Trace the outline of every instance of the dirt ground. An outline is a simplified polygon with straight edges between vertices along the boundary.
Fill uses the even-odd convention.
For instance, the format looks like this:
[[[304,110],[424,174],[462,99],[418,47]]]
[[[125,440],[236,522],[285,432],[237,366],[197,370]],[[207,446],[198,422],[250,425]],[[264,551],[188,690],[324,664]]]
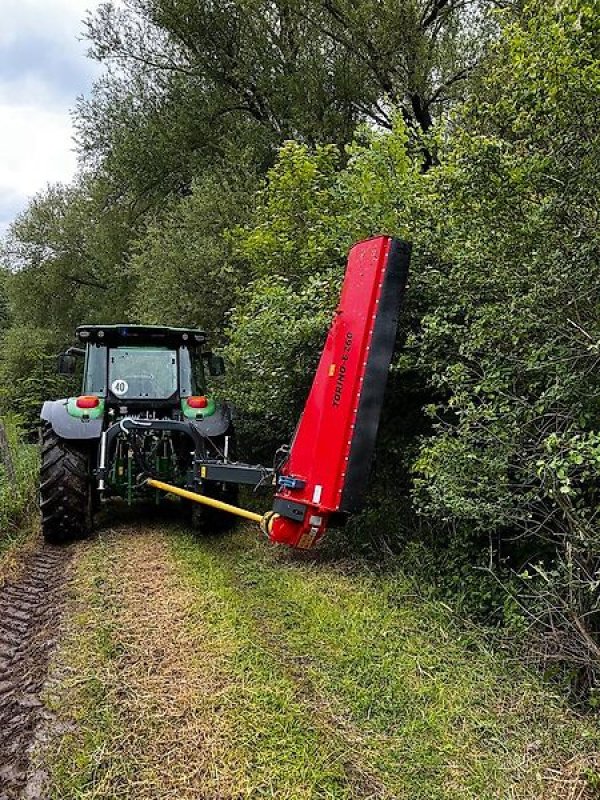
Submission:
[[[14,562],[0,589],[0,800],[314,800],[597,800],[600,796],[600,727],[595,717],[577,715],[556,692],[488,646],[484,634],[455,620],[447,606],[420,598],[403,575],[380,575],[365,565],[306,558],[269,546],[247,527],[222,537],[194,537],[179,523],[152,515],[132,516],[112,528],[105,525],[94,538],[62,549],[45,546],[34,537]]]
[[[55,644],[63,604],[66,570],[73,553],[73,548],[56,548],[40,544],[34,551],[27,554],[13,576],[8,579],[0,589],[0,800],[11,800],[18,797],[35,798],[39,793],[42,776],[30,770],[30,754],[39,724],[46,712],[40,696],[46,677],[49,659]]]

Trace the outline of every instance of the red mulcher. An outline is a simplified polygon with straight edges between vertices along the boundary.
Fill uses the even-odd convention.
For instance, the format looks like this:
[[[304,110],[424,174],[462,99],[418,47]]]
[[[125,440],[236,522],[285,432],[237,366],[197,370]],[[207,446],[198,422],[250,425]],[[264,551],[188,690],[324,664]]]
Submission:
[[[272,510],[262,517],[227,504],[153,480],[149,484],[257,521],[272,541],[298,548],[310,548],[323,536],[333,515],[353,513],[360,509],[370,469],[389,368],[395,343],[399,310],[406,284],[410,257],[410,245],[395,238],[380,236],[356,244],[350,252],[339,304],[335,314],[304,410],[285,460],[274,474],[276,492]],[[247,465],[233,464],[218,467],[221,480],[236,481],[236,476],[257,469]],[[208,471],[215,467],[208,463],[202,467]],[[264,480],[265,468],[258,468]]]

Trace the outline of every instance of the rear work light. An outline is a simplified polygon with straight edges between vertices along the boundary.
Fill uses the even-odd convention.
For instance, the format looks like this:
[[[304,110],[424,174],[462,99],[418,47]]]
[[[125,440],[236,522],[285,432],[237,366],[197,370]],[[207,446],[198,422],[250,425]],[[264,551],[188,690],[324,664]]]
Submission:
[[[89,396],[84,395],[77,398],[76,401],[76,406],[81,409],[92,409],[98,407],[100,403],[99,397],[93,395]]]
[[[187,398],[187,404],[190,408],[197,409],[205,409],[208,405],[208,400],[206,396],[191,396]]]

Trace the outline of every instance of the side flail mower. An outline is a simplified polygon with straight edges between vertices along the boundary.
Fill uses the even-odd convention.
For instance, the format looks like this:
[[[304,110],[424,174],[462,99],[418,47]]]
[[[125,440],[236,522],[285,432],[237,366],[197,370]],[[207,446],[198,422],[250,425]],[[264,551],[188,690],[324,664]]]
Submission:
[[[341,515],[346,515],[360,510],[372,459],[388,373],[395,342],[399,310],[407,279],[411,247],[402,241],[382,236],[358,243],[350,251],[340,299],[303,412],[291,444],[275,470],[207,457],[194,460],[200,480],[225,484],[264,485],[266,477],[276,487],[272,510],[261,515],[216,498],[153,478],[147,480],[149,486],[213,508],[257,522],[272,541],[303,549],[310,548],[322,538],[329,524]]]

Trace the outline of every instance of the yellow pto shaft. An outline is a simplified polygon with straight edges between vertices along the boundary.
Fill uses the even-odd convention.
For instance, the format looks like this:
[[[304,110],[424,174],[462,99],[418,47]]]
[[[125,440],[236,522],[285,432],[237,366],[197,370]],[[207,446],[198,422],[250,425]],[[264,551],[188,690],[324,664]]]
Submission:
[[[265,515],[259,514],[212,498],[204,495],[193,492],[153,479],[148,479],[147,484],[155,488],[181,497],[189,500],[215,508],[261,524]]]

